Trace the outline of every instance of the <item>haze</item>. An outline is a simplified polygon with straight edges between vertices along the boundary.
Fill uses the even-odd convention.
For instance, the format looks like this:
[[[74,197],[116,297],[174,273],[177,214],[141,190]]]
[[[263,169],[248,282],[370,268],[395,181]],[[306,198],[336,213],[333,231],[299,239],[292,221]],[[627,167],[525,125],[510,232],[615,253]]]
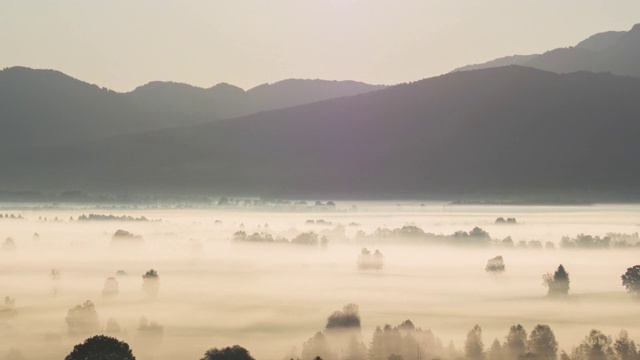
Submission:
[[[175,81],[206,87],[225,82],[245,88],[289,78],[313,78],[362,81],[366,83],[391,85],[446,73],[455,68],[513,54],[529,54],[572,45],[592,34],[612,30],[627,30],[638,21],[640,2],[633,0],[571,0],[567,1],[539,0],[516,1],[510,0],[469,1],[465,0],[428,1],[416,0],[397,1],[369,0],[277,0],[157,1],[153,0],[41,1],[6,0],[0,2],[1,46],[0,68],[16,65],[59,70],[80,79],[119,91],[129,91],[150,81],[161,80]]]
[[[487,246],[436,246],[410,238],[358,238],[357,231],[372,234],[379,228],[397,228],[410,224],[439,235],[480,226],[496,240],[511,236],[515,242],[535,240],[560,245],[560,238],[584,233],[602,236],[611,232],[638,233],[639,206],[452,206],[440,203],[339,202],[335,210],[316,208],[245,209],[223,206],[204,209],[157,209],[129,206],[109,209],[80,206],[50,208],[36,205],[3,211],[24,219],[1,219],[0,237],[13,237],[16,250],[3,249],[0,265],[0,295],[16,298],[16,316],[0,318],[0,354],[16,348],[28,359],[61,359],[80,338],[67,335],[66,313],[69,309],[90,299],[96,306],[102,331],[106,331],[108,318],[116,319],[122,330],[114,335],[131,344],[138,359],[197,359],[208,347],[242,344],[258,359],[279,359],[289,356],[300,357],[303,342],[325,326],[327,316],[351,302],[360,306],[362,340],[368,345],[375,327],[411,319],[419,327],[430,329],[445,347],[450,341],[462,350],[466,331],[477,323],[483,327],[486,348],[496,338],[502,340],[511,324],[522,323],[529,331],[538,323],[550,324],[563,350],[570,352],[594,326],[614,336],[624,327],[632,337],[640,336],[640,326],[633,320],[639,310],[620,284],[620,275],[637,260],[635,250],[592,250],[505,248],[498,244]],[[330,241],[327,246],[241,242],[231,240],[238,230],[271,234],[288,238],[310,231],[326,235]],[[549,300],[540,277],[561,263],[565,265],[571,274],[571,300]],[[356,265],[361,248],[379,249],[385,256],[384,268],[377,270],[358,269]],[[144,237],[144,246],[119,249],[111,236],[120,228]],[[165,327],[161,338],[145,343],[137,324],[143,316]],[[157,297],[150,297],[144,294],[141,275],[150,268],[158,270],[161,282]],[[149,218],[144,222],[109,220],[78,221],[79,216],[92,213]],[[483,269],[488,258],[503,254],[507,266],[504,274],[490,274]],[[100,295],[106,278],[114,276],[119,281],[119,294],[109,298]],[[517,225],[495,224],[495,218],[507,215],[516,217]],[[52,269],[59,269],[61,276],[55,281],[48,275]],[[116,270],[124,270],[128,275],[116,276]]]

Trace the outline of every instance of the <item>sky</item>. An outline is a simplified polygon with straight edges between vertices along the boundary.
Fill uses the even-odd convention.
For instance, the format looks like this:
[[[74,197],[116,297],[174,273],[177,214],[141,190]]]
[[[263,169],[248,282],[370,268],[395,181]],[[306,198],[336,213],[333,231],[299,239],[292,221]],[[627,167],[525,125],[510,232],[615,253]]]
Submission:
[[[640,1],[635,0],[241,0],[0,0],[0,67],[23,66],[58,70],[81,80],[118,91],[129,91],[150,81],[174,81],[205,87],[224,82],[246,88],[290,78],[352,80],[389,85],[418,80],[448,72],[457,67],[508,55],[539,53],[553,48],[571,46],[594,33],[611,30],[628,30],[640,20]]]

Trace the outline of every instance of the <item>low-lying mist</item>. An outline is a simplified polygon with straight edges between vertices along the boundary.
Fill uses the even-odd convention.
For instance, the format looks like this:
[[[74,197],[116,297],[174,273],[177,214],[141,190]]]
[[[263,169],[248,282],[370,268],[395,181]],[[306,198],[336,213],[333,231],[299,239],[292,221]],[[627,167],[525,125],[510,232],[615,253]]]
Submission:
[[[0,359],[13,348],[27,359],[61,359],[86,338],[95,334],[109,334],[129,343],[138,359],[200,359],[207,349],[238,344],[250,350],[256,359],[305,358],[302,345],[327,326],[327,317],[349,304],[357,305],[361,326],[357,331],[360,340],[368,347],[378,326],[398,326],[408,319],[423,330],[430,330],[446,349],[451,341],[458,351],[463,351],[467,333],[476,323],[481,326],[486,351],[496,337],[502,342],[511,326],[519,323],[530,332],[538,323],[551,326],[562,350],[571,351],[594,327],[611,336],[626,328],[631,338],[640,339],[640,303],[625,291],[620,280],[626,269],[639,263],[640,247],[634,246],[640,224],[640,205],[556,206],[455,206],[431,203],[342,203],[318,210],[213,207],[204,209],[123,207],[103,208],[4,205],[0,211],[0,300],[10,297],[0,314]],[[602,249],[569,248],[562,238],[587,234],[603,238],[612,232],[630,239],[629,247],[608,246]],[[541,276],[555,271],[561,263],[570,275],[569,296],[549,298]],[[73,333],[74,318],[69,311],[77,306],[90,306],[98,319],[80,323],[80,334]],[[481,245],[470,242],[450,243],[457,231],[472,234],[476,227],[489,235]],[[440,237],[399,237],[392,230],[412,226]],[[484,271],[488,260],[497,256],[504,258],[505,272]],[[380,229],[391,229],[388,237],[379,237]],[[511,236],[513,247],[501,241]],[[337,358],[347,357],[336,348]],[[372,260],[377,249],[381,257]]]

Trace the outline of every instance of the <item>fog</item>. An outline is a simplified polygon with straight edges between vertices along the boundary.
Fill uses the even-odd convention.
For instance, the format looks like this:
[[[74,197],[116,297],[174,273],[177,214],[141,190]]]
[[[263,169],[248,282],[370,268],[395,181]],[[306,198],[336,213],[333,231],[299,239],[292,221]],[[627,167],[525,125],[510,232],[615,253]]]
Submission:
[[[100,334],[106,331],[108,319],[115,318],[122,331],[113,335],[130,344],[137,359],[199,359],[207,349],[238,344],[248,349],[256,359],[281,359],[300,355],[303,343],[325,327],[329,315],[350,303],[357,304],[362,321],[362,340],[368,346],[376,326],[397,325],[407,319],[423,329],[430,329],[445,346],[451,342],[461,350],[468,330],[479,323],[487,350],[495,337],[502,341],[512,324],[522,324],[528,332],[537,324],[548,324],[557,337],[560,349],[571,351],[593,327],[615,336],[622,329],[628,330],[631,338],[640,340],[640,304],[627,294],[619,279],[627,268],[639,263],[640,248],[587,250],[561,249],[560,238],[581,233],[602,236],[612,232],[631,234],[640,230],[640,205],[544,206],[447,205],[443,203],[339,202],[335,208],[242,207],[166,208],[123,206],[106,207],[0,204],[0,213],[23,218],[0,218],[0,243],[11,237],[16,247],[0,252],[0,298],[15,298],[14,314],[0,318],[0,360],[11,349],[17,349],[28,359],[61,359],[88,336],[70,337],[65,319],[70,309],[91,300],[99,317]],[[356,236],[359,230],[369,235],[379,228],[398,228],[412,224],[430,233],[447,235],[480,227],[496,240],[511,236],[514,242],[536,240],[555,243],[557,249],[506,248],[496,245],[479,247],[435,245],[424,242]],[[329,239],[326,245],[300,245],[282,242],[258,243],[232,241],[235,232],[242,230],[249,234],[262,232],[290,240],[299,234],[312,231]],[[569,298],[549,299],[541,275],[553,271],[562,263],[571,277]],[[380,269],[358,269],[358,257],[363,247],[384,253],[384,266]],[[159,285],[156,297],[144,291],[142,275],[152,268],[158,272]],[[99,220],[78,222],[78,216],[90,214],[143,217],[150,221]],[[163,327],[161,338],[145,337],[138,329],[142,317]],[[486,260],[502,254],[507,269],[502,275],[485,272]],[[143,238],[120,247],[112,237],[120,229]],[[119,293],[110,297],[102,296],[106,279],[116,277]],[[497,217],[517,218],[516,225],[495,224]],[[59,279],[51,276],[52,269],[59,270]],[[122,269],[127,275],[115,274]]]

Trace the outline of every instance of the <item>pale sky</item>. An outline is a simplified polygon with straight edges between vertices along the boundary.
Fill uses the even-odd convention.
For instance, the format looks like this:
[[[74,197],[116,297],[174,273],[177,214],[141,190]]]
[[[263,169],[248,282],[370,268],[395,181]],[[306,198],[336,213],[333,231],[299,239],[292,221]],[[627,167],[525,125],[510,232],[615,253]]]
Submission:
[[[127,91],[153,80],[177,81],[207,88],[222,81],[245,88],[289,78],[349,79],[379,84],[396,84],[441,74],[463,65],[481,62],[506,55],[538,53],[557,47],[571,46],[594,33],[611,30],[627,30],[640,21],[640,0],[197,0],[86,0],[62,1],[0,0],[0,68],[19,65],[28,67],[56,69],[82,80],[119,91]]]

